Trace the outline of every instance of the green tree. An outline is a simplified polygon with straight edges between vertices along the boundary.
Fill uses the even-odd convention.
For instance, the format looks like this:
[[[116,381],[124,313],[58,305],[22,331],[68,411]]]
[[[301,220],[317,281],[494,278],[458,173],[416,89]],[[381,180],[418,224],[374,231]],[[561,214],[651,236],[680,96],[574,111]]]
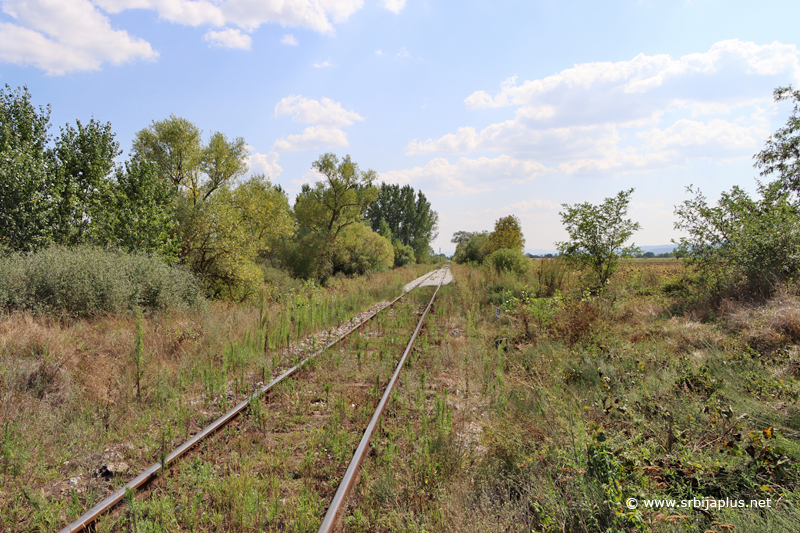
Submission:
[[[421,191],[416,192],[410,185],[402,186],[383,183],[378,188],[375,201],[369,204],[365,212],[365,217],[370,221],[373,231],[380,231],[381,220],[385,222],[391,232],[393,240],[397,240],[402,244],[413,248],[417,262],[423,262],[427,260],[430,252],[430,244],[438,235],[438,214],[431,209],[431,204]]]
[[[618,266],[619,259],[641,253],[641,250],[633,245],[624,245],[640,227],[639,223],[625,218],[633,188],[626,191],[621,191],[616,197],[606,198],[601,205],[593,205],[587,202],[573,205],[562,204],[564,210],[559,213],[563,223],[570,237],[570,241],[556,243],[557,248],[568,261],[587,266],[593,271],[599,286],[605,285]]]
[[[297,275],[307,276],[312,275],[323,280],[335,272],[334,259],[338,239],[343,230],[362,221],[362,214],[376,196],[376,189],[372,184],[377,176],[373,170],[360,171],[357,164],[351,161],[349,154],[340,161],[334,154],[325,153],[311,166],[326,178],[312,185],[304,184],[296,199],[294,212],[297,223],[297,240],[301,243],[301,248],[290,262],[294,265],[293,269]]]
[[[458,243],[452,260],[457,263],[475,262],[482,263],[486,255],[485,250],[489,237],[489,233],[485,231],[481,232],[470,232],[460,231],[455,233],[451,242]]]
[[[489,236],[484,254],[488,255],[500,249],[507,249],[516,251],[521,253],[524,246],[525,241],[522,233],[519,219],[515,215],[510,215],[496,220],[494,230]]]
[[[50,107],[35,107],[31,102],[31,96],[26,86],[13,91],[7,84],[4,90],[0,90],[0,245],[11,250],[28,251],[44,247],[53,241],[52,227],[59,195],[52,173],[52,153],[47,149],[50,111]]]
[[[174,236],[176,198],[174,187],[160,178],[155,163],[135,158],[116,169],[104,209],[100,209],[95,220],[96,227],[94,240],[100,245],[117,247],[130,251],[142,251],[156,253],[167,259],[175,259],[179,251],[179,244]]]
[[[780,128],[767,140],[765,148],[754,156],[755,166],[761,170],[761,175],[765,177],[774,174],[778,174],[778,182],[783,191],[792,191],[796,197],[800,195],[800,91],[794,90],[790,87],[778,87],[774,92],[774,98],[776,102],[785,101],[793,102],[793,110],[784,127]]]
[[[86,126],[76,120],[76,128],[68,124],[61,128],[61,134],[56,140],[53,152],[55,180],[59,195],[53,224],[54,240],[60,244],[68,245],[87,244],[96,241],[96,222],[110,207],[113,183],[110,178],[115,166],[114,160],[121,153],[110,123],[101,123],[92,119]]]
[[[717,293],[733,291],[769,297],[780,284],[800,271],[800,209],[791,200],[789,192],[783,191],[783,183],[775,182],[768,185],[759,184],[759,198],[753,199],[739,187],[735,187],[729,192],[723,192],[716,206],[710,206],[698,189],[687,188],[695,197],[675,208],[679,219],[675,224],[676,228],[689,234],[679,240],[678,252],[693,266],[700,270],[706,283]]]
[[[228,139],[224,134],[216,132],[211,135],[207,144],[203,143],[200,130],[190,121],[173,115],[168,119],[154,122],[147,128],[137,133],[133,147],[134,158],[153,163],[163,184],[168,184],[175,192],[175,221],[174,232],[179,244],[179,259],[187,264],[200,278],[211,295],[240,301],[255,292],[263,279],[255,262],[260,254],[269,254],[274,239],[291,232],[292,224],[285,196],[262,176],[256,176],[236,187],[235,180],[243,176],[247,169],[247,150],[243,138]]]

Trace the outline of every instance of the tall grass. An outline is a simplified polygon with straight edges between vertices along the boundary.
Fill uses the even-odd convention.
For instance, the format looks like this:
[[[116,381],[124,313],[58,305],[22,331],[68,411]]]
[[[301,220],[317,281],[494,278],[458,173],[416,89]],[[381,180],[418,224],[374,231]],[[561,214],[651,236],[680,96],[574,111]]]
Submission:
[[[94,247],[78,247],[70,248],[55,246],[32,254],[14,254],[0,257],[0,308],[40,312],[77,317],[92,317],[104,313],[116,313],[132,310],[139,306],[147,309],[196,308],[203,305],[204,299],[200,285],[191,273],[179,267],[166,265],[159,257],[150,254],[110,251]]]

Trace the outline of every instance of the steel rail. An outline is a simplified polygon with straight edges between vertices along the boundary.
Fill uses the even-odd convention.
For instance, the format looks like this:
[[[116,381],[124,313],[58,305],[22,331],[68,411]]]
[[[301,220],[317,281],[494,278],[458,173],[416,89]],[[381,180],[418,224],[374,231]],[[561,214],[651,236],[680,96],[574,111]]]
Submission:
[[[385,408],[394,385],[398,378],[404,364],[424,321],[445,278],[449,263],[445,269],[434,293],[425,309],[393,375],[387,386],[372,418],[364,433],[360,442],[331,503],[320,527],[317,533],[330,533],[336,525],[340,510],[355,483],[357,471],[367,451],[367,447],[372,434]]]
[[[169,464],[179,458],[205,438],[219,430],[237,416],[254,400],[258,399],[276,385],[302,368],[310,361],[335,345],[358,329],[382,311],[391,307],[410,291],[415,289],[440,270],[436,269],[431,272],[408,291],[402,293],[388,304],[374,312],[359,323],[353,326],[344,333],[294,366],[287,370],[244,400],[166,456],[163,463],[155,463],[121,488],[110,495],[63,529],[58,533],[75,533],[81,531],[107,511],[124,499],[128,491],[134,491],[145,485],[161,470],[168,468]]]

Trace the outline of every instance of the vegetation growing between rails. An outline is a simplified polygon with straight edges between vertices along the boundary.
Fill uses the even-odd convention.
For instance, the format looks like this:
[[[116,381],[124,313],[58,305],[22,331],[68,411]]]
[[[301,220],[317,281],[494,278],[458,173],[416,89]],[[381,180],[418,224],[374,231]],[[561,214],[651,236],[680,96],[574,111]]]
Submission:
[[[59,320],[17,312],[3,315],[0,319],[0,527],[2,531],[58,531],[127,480],[156,461],[279,372],[297,362],[301,349],[312,350],[322,346],[322,339],[299,342],[313,332],[323,331],[377,302],[397,295],[402,285],[424,273],[429,267],[421,265],[366,277],[333,279],[327,289],[309,283],[282,293],[262,294],[262,306],[233,306],[211,301],[203,311],[172,309],[160,313],[101,315],[90,320]],[[155,515],[134,505],[134,519],[144,527]]]
[[[525,274],[499,273],[491,267],[454,266],[456,284],[437,299],[436,310],[427,327],[427,343],[407,370],[374,445],[376,454],[366,464],[346,521],[348,531],[788,531],[800,528],[796,504],[800,491],[800,451],[796,409],[798,336],[790,332],[800,323],[800,298],[787,292],[761,309],[732,305],[721,319],[701,321],[684,317],[672,288],[685,274],[680,262],[623,262],[602,294],[594,296],[583,290],[582,275],[563,264],[564,276],[556,288],[540,285],[543,264],[551,268],[553,261],[536,261]],[[771,508],[646,509],[644,499],[687,499],[771,500]],[[625,503],[635,497],[640,507],[631,510]]]

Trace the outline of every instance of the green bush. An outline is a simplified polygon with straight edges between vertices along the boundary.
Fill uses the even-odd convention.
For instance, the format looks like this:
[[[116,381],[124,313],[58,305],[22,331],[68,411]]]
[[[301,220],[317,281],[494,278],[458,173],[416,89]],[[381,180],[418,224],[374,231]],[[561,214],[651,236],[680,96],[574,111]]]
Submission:
[[[515,250],[503,248],[495,251],[487,257],[487,261],[494,267],[497,272],[513,272],[519,274],[524,274],[530,267],[530,262],[526,256],[518,250]]]
[[[398,239],[393,242],[394,254],[394,267],[402,267],[408,265],[413,265],[415,262],[415,254],[414,249],[410,246],[402,244]]]
[[[138,306],[154,310],[173,308],[195,308],[203,304],[204,298],[199,284],[194,276],[181,268],[165,264],[158,256],[141,253],[129,253],[84,246],[70,248],[53,246],[35,253],[0,256],[0,309],[20,309],[81,317],[89,317],[104,313],[118,313],[133,309]]]

